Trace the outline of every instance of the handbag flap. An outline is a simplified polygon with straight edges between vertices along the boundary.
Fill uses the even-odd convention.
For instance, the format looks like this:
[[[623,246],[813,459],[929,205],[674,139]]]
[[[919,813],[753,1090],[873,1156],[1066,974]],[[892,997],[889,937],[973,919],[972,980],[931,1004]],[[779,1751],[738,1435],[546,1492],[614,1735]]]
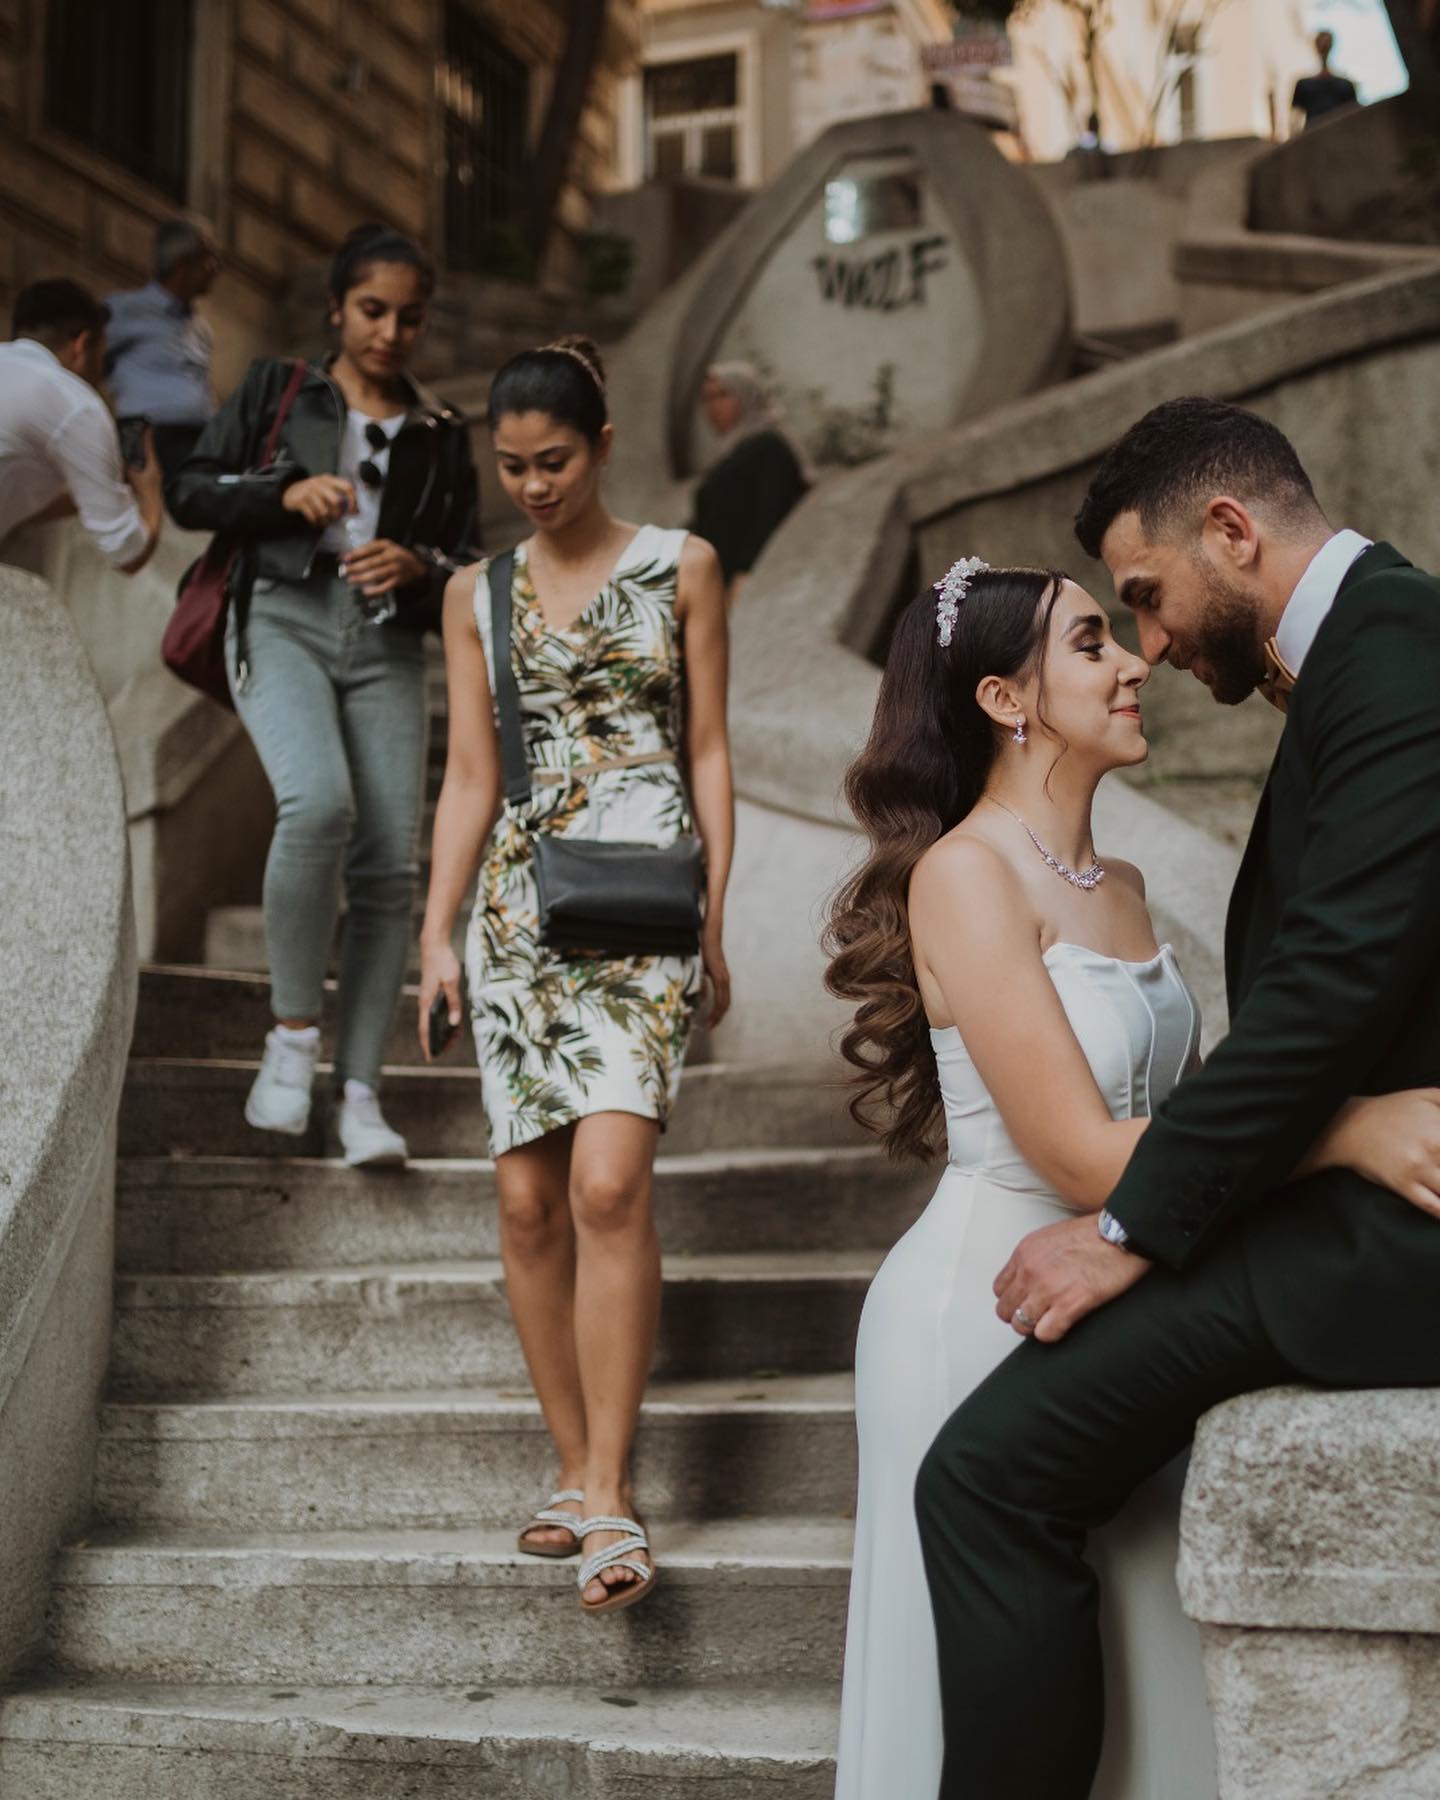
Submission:
[[[695,838],[683,838],[669,845],[567,839],[562,836],[545,834],[534,839],[535,871],[543,918],[573,916],[644,927],[657,926],[696,930],[700,922],[700,890],[704,852]]]

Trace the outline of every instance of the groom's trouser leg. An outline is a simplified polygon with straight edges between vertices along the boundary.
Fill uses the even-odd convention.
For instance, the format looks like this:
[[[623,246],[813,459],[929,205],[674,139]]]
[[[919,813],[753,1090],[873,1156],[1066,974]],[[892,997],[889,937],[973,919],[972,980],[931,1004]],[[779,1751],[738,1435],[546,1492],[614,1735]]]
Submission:
[[[945,1731],[941,1800],[1087,1800],[1099,1756],[1104,1712],[1095,1577],[1082,1555],[1087,1530],[1108,1520],[1136,1486],[1185,1446],[1200,1415],[1226,1397],[1295,1378],[1261,1324],[1237,1242],[1232,1239],[1184,1277],[1156,1268],[1122,1298],[1087,1318],[1060,1344],[1023,1343],[951,1416],[922,1465],[916,1488],[917,1514],[937,1630]]]

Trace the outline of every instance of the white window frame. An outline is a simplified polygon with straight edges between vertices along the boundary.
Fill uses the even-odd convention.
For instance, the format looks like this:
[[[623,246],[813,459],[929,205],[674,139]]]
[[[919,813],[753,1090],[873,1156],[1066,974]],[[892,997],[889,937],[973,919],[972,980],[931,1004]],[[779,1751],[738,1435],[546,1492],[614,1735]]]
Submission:
[[[756,33],[730,33],[646,46],[639,74],[626,78],[619,97],[620,141],[619,169],[621,186],[634,187],[647,180],[648,130],[645,113],[644,76],[647,69],[718,55],[735,55],[737,62],[736,151],[736,185],[744,187],[758,187],[763,172],[759,42]]]

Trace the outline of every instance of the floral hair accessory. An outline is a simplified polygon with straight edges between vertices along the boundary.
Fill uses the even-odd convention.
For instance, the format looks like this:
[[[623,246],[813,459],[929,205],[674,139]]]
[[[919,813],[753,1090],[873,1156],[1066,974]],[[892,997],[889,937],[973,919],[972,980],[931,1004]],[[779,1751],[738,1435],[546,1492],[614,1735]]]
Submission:
[[[949,646],[960,606],[975,575],[991,566],[979,557],[965,557],[952,564],[942,580],[932,585],[937,599],[938,640],[942,649]]]

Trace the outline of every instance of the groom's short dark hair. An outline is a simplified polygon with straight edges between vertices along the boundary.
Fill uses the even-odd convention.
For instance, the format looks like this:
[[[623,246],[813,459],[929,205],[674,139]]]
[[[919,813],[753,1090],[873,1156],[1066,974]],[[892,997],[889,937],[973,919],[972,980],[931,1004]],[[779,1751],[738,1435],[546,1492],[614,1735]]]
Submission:
[[[1098,560],[1102,539],[1118,515],[1135,510],[1148,537],[1154,539],[1222,493],[1249,503],[1261,503],[1273,516],[1302,518],[1318,508],[1311,483],[1291,443],[1275,425],[1251,410],[1204,396],[1186,396],[1161,403],[1142,417],[1106,452],[1074,520],[1075,533],[1085,553]]]

